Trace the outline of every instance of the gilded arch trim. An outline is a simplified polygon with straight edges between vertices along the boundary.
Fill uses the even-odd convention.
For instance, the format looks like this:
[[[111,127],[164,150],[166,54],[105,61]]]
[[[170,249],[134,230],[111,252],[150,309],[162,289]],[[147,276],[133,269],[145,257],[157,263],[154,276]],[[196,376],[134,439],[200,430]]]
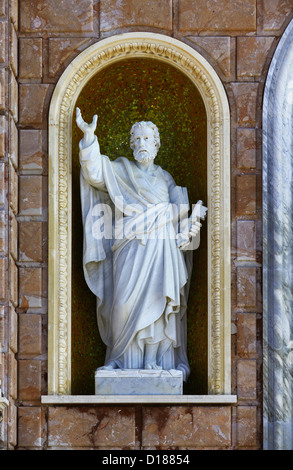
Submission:
[[[50,106],[49,121],[49,325],[48,356],[48,394],[70,395],[71,381],[71,234],[69,229],[71,225],[71,136],[72,119],[76,101],[81,90],[90,79],[104,67],[128,57],[149,57],[166,62],[179,69],[190,78],[201,94],[206,108],[208,125],[207,136],[208,180],[208,351],[208,384],[209,394],[230,394],[231,385],[230,342],[231,303],[230,296],[230,118],[228,102],[223,86],[215,71],[203,57],[186,44],[164,35],[145,33],[127,33],[108,38],[96,43],[77,56],[64,72],[56,86]]]

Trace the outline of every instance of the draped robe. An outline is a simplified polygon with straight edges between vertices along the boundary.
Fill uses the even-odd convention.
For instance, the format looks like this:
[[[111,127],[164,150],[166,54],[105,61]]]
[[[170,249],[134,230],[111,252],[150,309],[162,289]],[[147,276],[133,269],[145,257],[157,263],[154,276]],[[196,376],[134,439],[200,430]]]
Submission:
[[[176,233],[180,207],[188,207],[188,200],[186,188],[177,187],[171,175],[157,165],[153,174],[148,174],[126,158],[120,157],[111,162],[108,157],[101,154],[96,136],[93,144],[83,149],[83,141],[80,142],[80,156],[81,170],[80,183],[84,236],[83,263],[85,279],[89,288],[97,297],[97,319],[100,335],[107,347],[105,365],[112,360],[118,368],[131,369],[144,369],[144,350],[146,344],[159,344],[156,361],[158,365],[167,370],[174,369],[182,370],[185,381],[189,374],[189,367],[186,351],[186,311],[190,277],[192,266],[192,251],[181,252],[177,246]],[[96,230],[97,216],[103,214],[104,225],[102,234]],[[121,216],[117,224],[117,213]],[[179,211],[174,211],[175,206]]]

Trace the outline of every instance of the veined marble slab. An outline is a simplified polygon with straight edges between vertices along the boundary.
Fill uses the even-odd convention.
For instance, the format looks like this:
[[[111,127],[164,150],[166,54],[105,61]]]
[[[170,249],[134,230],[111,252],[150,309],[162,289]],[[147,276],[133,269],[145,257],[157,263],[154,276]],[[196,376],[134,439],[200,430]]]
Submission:
[[[115,369],[111,370],[97,370],[95,374],[95,394],[98,395],[181,395],[183,392],[183,375],[182,371],[174,370],[161,370],[127,369]]]
[[[263,429],[264,441],[263,445],[265,450],[293,450],[293,303],[293,199],[293,40],[293,21],[291,21],[280,41],[273,57],[268,74],[264,95],[263,110],[263,339],[263,382]]]
[[[229,405],[237,403],[237,395],[43,395],[41,399],[42,404],[50,406],[57,405],[80,405],[113,404],[132,404],[136,403],[141,404],[164,404],[187,405],[205,405],[209,404],[216,405]]]

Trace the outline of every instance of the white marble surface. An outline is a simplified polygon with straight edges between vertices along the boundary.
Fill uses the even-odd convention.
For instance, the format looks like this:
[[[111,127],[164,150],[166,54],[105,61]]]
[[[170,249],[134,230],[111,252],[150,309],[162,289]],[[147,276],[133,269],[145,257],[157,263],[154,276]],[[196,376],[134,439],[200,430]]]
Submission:
[[[293,316],[293,164],[293,21],[291,21],[279,43],[271,63],[265,88],[263,110],[263,287],[263,337],[264,365],[263,369],[264,391],[264,448],[268,450],[293,450],[293,379],[292,374]]]
[[[98,395],[180,395],[183,393],[183,374],[181,371],[173,370],[157,370],[119,369],[113,370],[97,370],[95,374],[95,394]]]
[[[50,395],[45,395],[40,398],[43,405],[83,405],[106,404],[173,404],[182,405],[187,404],[201,405],[212,404],[217,405],[221,404],[226,405],[237,403],[237,395],[111,395]]]
[[[76,122],[85,135],[80,142],[81,193],[84,233],[84,252],[83,261],[85,278],[89,288],[97,296],[97,316],[100,335],[107,348],[104,369],[114,369],[181,370],[185,381],[190,371],[186,351],[186,309],[192,265],[192,249],[197,248],[191,242],[198,235],[200,228],[199,217],[188,217],[189,202],[186,188],[178,187],[170,174],[154,163],[160,144],[158,128],[151,122],[135,123],[131,130],[130,143],[135,161],[119,156],[113,161],[101,154],[97,137],[94,133],[97,125],[97,115],[90,124],[85,123],[78,108]],[[199,214],[203,207],[199,204]]]

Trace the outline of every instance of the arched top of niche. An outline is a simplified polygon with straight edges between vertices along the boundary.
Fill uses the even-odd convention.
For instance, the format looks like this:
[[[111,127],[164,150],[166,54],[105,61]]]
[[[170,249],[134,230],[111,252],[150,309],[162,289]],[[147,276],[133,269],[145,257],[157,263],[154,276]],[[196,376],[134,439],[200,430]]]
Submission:
[[[230,239],[230,121],[228,101],[223,85],[215,71],[204,58],[189,46],[173,38],[164,35],[140,32],[122,34],[104,39],[94,44],[77,56],[62,74],[55,88],[50,105],[49,118],[49,325],[48,356],[48,384],[49,394],[70,394],[71,384],[71,210],[71,157],[72,121],[77,99],[81,91],[91,78],[105,67],[127,58],[151,58],[165,62],[179,69],[190,78],[200,93],[206,108],[207,120],[207,153],[208,211],[209,277],[208,283],[209,297],[209,373],[209,393],[214,394],[230,393]]]
[[[204,57],[185,43],[165,35],[139,32],[140,33],[125,33],[104,39],[92,45],[77,56],[68,66],[60,78],[53,94],[50,109],[50,121],[55,121],[56,115],[53,110],[57,110],[59,103],[67,98],[71,98],[71,104],[73,108],[80,90],[101,68],[128,57],[148,57],[167,62],[180,69],[195,83],[206,105],[208,115],[212,109],[213,114],[219,112],[222,118],[229,120],[229,106],[225,90],[221,81],[213,68]]]

